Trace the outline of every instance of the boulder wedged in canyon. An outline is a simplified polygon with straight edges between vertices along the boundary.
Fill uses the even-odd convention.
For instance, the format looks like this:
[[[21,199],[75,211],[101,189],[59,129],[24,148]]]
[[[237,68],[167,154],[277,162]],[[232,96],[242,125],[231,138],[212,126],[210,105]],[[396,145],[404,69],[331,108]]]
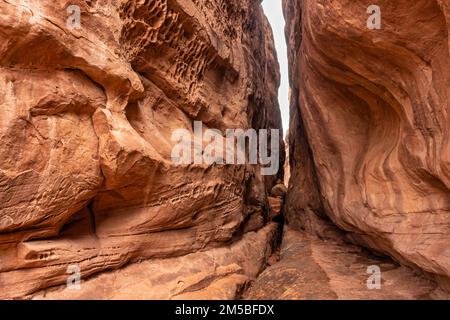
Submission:
[[[276,129],[282,127],[277,100],[279,74],[271,31],[258,1],[164,0],[129,0],[59,1],[25,0],[20,1],[3,1],[0,6],[0,142],[0,298],[24,298],[39,290],[66,284],[68,266],[78,265],[83,281],[99,273],[143,260],[170,259],[171,265],[184,264],[188,254],[198,254],[206,264],[219,260],[212,271],[205,265],[205,280],[226,282],[231,289],[226,294],[218,290],[217,295],[229,297],[262,269],[275,243],[276,224],[269,223],[268,196],[277,179],[282,179],[283,157],[281,153],[279,175],[262,177],[259,165],[174,165],[171,160],[172,134],[176,129],[194,130],[194,121],[202,121],[204,130],[214,128],[224,133],[226,129]],[[220,247],[240,245],[251,254],[225,259]],[[115,297],[114,293],[89,291],[89,285],[83,293],[85,298]],[[77,8],[81,11],[79,29],[67,27]],[[192,286],[179,293],[193,294],[197,285],[192,279]],[[189,276],[189,270],[181,270],[180,277]],[[202,269],[201,262],[193,269]]]
[[[317,1],[297,0],[283,0],[286,22],[286,33],[289,55],[291,94],[291,124],[289,130],[291,175],[286,207],[287,220],[291,227],[306,230],[326,238],[340,237],[333,229],[333,225],[338,226],[352,242],[390,256],[401,263],[429,274],[444,288],[450,289],[450,170],[450,74],[449,33],[450,5],[448,1],[422,0],[375,1],[381,12],[381,29],[368,29],[367,19],[376,12],[368,9],[369,3],[358,0]]]

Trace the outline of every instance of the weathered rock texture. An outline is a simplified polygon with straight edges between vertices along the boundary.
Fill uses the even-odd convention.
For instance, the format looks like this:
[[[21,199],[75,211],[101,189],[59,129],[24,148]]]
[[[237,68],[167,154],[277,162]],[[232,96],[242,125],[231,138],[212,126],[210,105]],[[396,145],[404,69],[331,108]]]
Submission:
[[[290,152],[291,176],[287,204],[287,219],[292,227],[301,228],[327,237],[333,223],[346,232],[348,238],[357,243],[389,255],[400,262],[434,275],[444,288],[450,276],[450,67],[449,47],[450,1],[420,0],[412,2],[407,0],[382,0],[370,2],[358,0],[283,0],[287,26],[286,35],[289,47],[291,98]],[[369,15],[366,11],[369,4],[377,4],[381,9],[382,24],[380,30],[369,30],[366,23]]]
[[[126,266],[121,269],[110,272],[104,272],[82,283],[79,290],[75,290],[62,286],[45,290],[34,295],[33,299],[89,299],[93,297],[100,299],[136,299],[140,300],[153,299],[161,300],[174,299],[206,299],[234,299],[239,297],[248,285],[266,266],[266,262],[272,254],[271,250],[277,241],[279,229],[277,224],[270,224],[257,232],[246,233],[242,239],[231,244],[208,250],[192,253],[181,257],[162,259],[152,259]]]
[[[276,96],[279,81],[278,66],[271,32],[258,1],[243,0],[64,0],[58,1],[22,0],[0,2],[0,298],[22,298],[40,289],[66,283],[68,265],[79,265],[83,278],[130,263],[152,258],[171,258],[239,241],[261,259],[251,268],[247,266],[250,255],[231,257],[214,267],[207,281],[237,273],[239,284],[256,275],[270,255],[273,237],[259,235],[259,242],[244,233],[260,231],[268,220],[268,193],[278,177],[261,177],[259,167],[204,165],[174,166],[170,158],[172,146],[171,135],[176,128],[193,131],[193,120],[203,121],[205,128],[224,130],[228,128],[279,128],[281,123]],[[69,4],[81,8],[81,29],[69,29],[67,25]],[[88,286],[82,297],[126,297],[119,294],[88,291]],[[191,282],[173,291],[180,293],[193,291],[195,284]],[[184,270],[178,275],[183,278],[188,272]],[[209,270],[205,257],[205,273]]]
[[[329,300],[343,299],[348,300],[381,300],[392,299],[396,300],[435,299],[448,299],[449,295],[439,289],[434,282],[417,273],[413,272],[410,268],[398,265],[390,259],[377,257],[358,246],[346,244],[341,241],[319,239],[314,235],[294,230],[290,228],[285,228],[279,262],[265,269],[244,295],[245,299],[260,300],[316,300],[320,299]],[[369,267],[380,267],[381,275],[381,282],[379,288],[368,286],[373,284]]]

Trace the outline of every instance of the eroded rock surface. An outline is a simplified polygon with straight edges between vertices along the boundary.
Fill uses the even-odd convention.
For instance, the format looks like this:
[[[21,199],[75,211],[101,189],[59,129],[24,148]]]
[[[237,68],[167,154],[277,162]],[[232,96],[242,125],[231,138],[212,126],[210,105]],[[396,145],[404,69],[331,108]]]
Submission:
[[[141,300],[154,299],[158,300],[179,299],[187,300],[200,299],[208,300],[213,299],[234,299],[240,296],[249,283],[266,267],[266,263],[272,254],[272,248],[276,246],[279,231],[277,224],[271,223],[256,232],[246,233],[243,238],[229,245],[225,245],[202,252],[196,252],[178,258],[152,259],[129,265],[116,271],[106,272],[82,282],[78,291],[62,286],[43,291],[33,295],[33,299],[89,299],[93,297],[100,299],[134,299]]]
[[[203,121],[204,129],[263,128],[280,128],[281,123],[276,96],[279,81],[278,66],[271,32],[258,1],[184,0],[85,0],[58,1],[23,0],[1,2],[0,7],[0,201],[0,298],[21,298],[41,289],[66,283],[68,265],[79,265],[83,279],[106,270],[120,268],[126,264],[152,258],[171,258],[234,243],[250,232],[261,230],[268,221],[268,194],[278,177],[262,177],[257,166],[186,165],[177,167],[171,162],[172,132],[176,129],[185,129],[192,133],[194,120]],[[79,30],[67,27],[69,5],[80,7],[81,18]],[[227,274],[254,276],[255,272],[249,272],[236,260],[216,268],[237,267]],[[262,260],[271,249],[273,241],[263,238],[253,249]],[[86,292],[83,298],[115,297],[113,293]],[[261,261],[254,264],[257,270],[265,263]]]
[[[320,240],[314,235],[286,228],[283,237],[283,243],[281,248],[280,261],[266,269],[251,286],[245,294],[244,299],[261,300],[334,300],[338,299],[349,300],[380,300],[391,299],[398,300],[433,299],[448,299],[449,295],[439,289],[434,282],[407,267],[401,266],[389,259],[374,256],[362,248],[336,240]],[[379,287],[375,278],[371,278],[374,266],[381,273]]]
[[[374,3],[381,8],[381,29],[368,30],[367,24],[369,3],[358,0],[284,0],[290,63],[291,101],[290,152],[291,176],[287,202],[287,219],[291,226],[307,230],[327,238],[332,225],[337,225],[354,242],[389,255],[399,262],[433,275],[443,287],[449,288],[450,266],[450,110],[450,76],[449,33],[450,2],[437,0],[399,1],[380,0]]]

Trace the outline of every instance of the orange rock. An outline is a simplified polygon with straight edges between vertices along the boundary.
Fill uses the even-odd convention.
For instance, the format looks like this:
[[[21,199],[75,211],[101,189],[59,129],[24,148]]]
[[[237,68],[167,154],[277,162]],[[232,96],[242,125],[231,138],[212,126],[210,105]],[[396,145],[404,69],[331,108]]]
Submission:
[[[267,193],[278,177],[262,177],[257,166],[219,166],[197,165],[176,166],[171,163],[172,132],[177,129],[191,130],[194,120],[202,121],[206,129],[281,128],[281,119],[277,102],[279,75],[271,31],[258,1],[172,0],[71,1],[81,12],[80,29],[67,28],[68,8],[61,2],[46,0],[0,2],[0,145],[0,298],[21,298],[41,289],[66,283],[68,266],[79,265],[82,279],[106,270],[120,268],[126,264],[153,258],[173,258],[233,242],[249,216],[268,207]],[[255,252],[263,257],[273,242],[268,241]],[[253,226],[252,231],[262,230],[264,222]]]
[[[282,215],[283,204],[284,202],[283,198],[277,197],[270,197],[268,198],[269,202],[270,212],[269,219],[272,220],[281,215]]]
[[[330,300],[358,300],[384,300],[388,299],[401,300],[426,299],[448,299],[449,295],[441,291],[432,281],[408,268],[397,264],[390,260],[376,257],[357,246],[329,241],[322,241],[311,235],[286,228],[283,237],[283,243],[281,249],[281,260],[266,269],[244,294],[244,299],[259,300],[315,300],[319,299]],[[380,271],[380,278],[381,282],[379,287],[370,289],[368,285],[370,278],[369,267],[378,267]]]
[[[291,225],[307,228],[305,222],[330,220],[347,233],[354,242],[389,255],[402,263],[434,275],[443,287],[450,289],[450,227],[449,223],[450,205],[450,102],[449,97],[450,69],[449,34],[450,2],[437,0],[418,0],[412,5],[409,0],[377,1],[381,11],[381,29],[368,29],[367,1],[326,0],[321,1],[284,0],[290,61],[291,103],[290,149],[291,177],[287,203],[287,219]],[[309,224],[310,232],[318,229]]]

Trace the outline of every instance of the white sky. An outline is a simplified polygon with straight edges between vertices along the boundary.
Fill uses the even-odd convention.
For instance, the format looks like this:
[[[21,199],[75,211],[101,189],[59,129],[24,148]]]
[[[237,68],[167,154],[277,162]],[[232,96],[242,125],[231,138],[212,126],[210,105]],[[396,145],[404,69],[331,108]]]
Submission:
[[[288,93],[289,91],[288,74],[287,49],[284,31],[285,23],[282,8],[282,0],[263,0],[262,5],[263,5],[264,11],[269,20],[273,30],[275,42],[278,58],[280,65],[281,79],[281,83],[279,91],[279,101],[283,123],[283,128],[286,133],[289,126],[289,110]]]

